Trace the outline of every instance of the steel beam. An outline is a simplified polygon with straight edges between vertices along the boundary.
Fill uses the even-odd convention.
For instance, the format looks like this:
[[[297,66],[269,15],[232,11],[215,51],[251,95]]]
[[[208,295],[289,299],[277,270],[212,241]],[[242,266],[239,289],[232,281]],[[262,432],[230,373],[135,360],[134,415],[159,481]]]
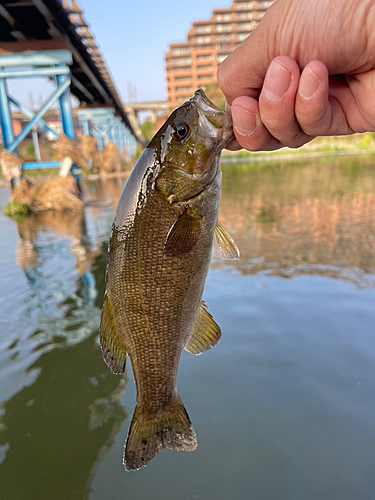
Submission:
[[[14,141],[13,131],[12,126],[12,121],[9,107],[9,103],[7,93],[6,82],[4,78],[0,78],[0,124],[2,132],[3,140],[5,148],[8,149],[10,144]]]
[[[69,79],[64,82],[61,87],[56,90],[44,104],[40,109],[28,123],[17,137],[7,148],[9,151],[13,152],[24,138],[26,137],[33,127],[40,119],[57,99],[66,91],[70,84],[70,80]]]
[[[23,115],[30,119],[34,118],[34,113],[21,103],[9,95],[8,98],[9,102],[15,106]],[[38,126],[51,133],[56,140],[58,138],[58,134],[53,128],[49,127],[47,123],[44,120],[40,119],[37,123]]]
[[[60,166],[60,162],[56,161],[48,161],[44,162],[28,162],[23,164],[22,166],[22,170],[32,170],[36,169],[53,168],[59,168]]]
[[[63,130],[64,134],[72,140],[74,140],[74,129],[71,108],[69,87],[70,83],[70,78],[66,75],[56,75],[56,81],[58,88],[63,87],[67,89],[59,96],[60,111]]]
[[[48,68],[38,68],[18,70],[8,71],[10,70],[0,70],[0,78],[20,78],[41,77],[45,76],[46,77],[50,77],[60,75],[67,75],[71,72],[68,67],[52,67]]]

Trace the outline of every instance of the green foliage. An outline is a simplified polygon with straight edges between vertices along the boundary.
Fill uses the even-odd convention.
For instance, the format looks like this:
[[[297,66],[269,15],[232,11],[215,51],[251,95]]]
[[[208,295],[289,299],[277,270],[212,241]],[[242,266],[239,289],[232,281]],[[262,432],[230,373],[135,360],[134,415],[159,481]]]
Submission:
[[[24,216],[28,215],[29,211],[27,205],[21,203],[16,201],[12,201],[14,202],[9,202],[4,209],[4,214],[8,216],[9,217],[20,216]]]
[[[140,127],[143,135],[147,142],[149,142],[155,134],[156,132],[156,124],[149,121],[145,121]]]
[[[28,143],[25,149],[26,149],[26,154],[27,152],[28,157],[35,157],[35,151],[34,146],[32,142],[31,142],[29,143]]]
[[[203,87],[204,91],[209,99],[218,107],[223,110],[225,109],[225,98],[219,87],[217,82],[213,82]]]

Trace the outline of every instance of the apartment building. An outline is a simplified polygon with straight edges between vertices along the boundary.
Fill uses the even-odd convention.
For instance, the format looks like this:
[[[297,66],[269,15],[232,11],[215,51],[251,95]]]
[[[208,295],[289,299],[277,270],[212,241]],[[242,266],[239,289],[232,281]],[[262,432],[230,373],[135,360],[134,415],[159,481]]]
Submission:
[[[187,40],[179,43],[171,43],[165,57],[168,102],[170,107],[174,108],[191,97],[196,88],[205,86],[216,80],[216,73],[219,65],[256,27],[266,11],[275,0],[259,1],[234,0],[229,8],[218,8],[213,10],[210,19],[194,21],[187,33]]]

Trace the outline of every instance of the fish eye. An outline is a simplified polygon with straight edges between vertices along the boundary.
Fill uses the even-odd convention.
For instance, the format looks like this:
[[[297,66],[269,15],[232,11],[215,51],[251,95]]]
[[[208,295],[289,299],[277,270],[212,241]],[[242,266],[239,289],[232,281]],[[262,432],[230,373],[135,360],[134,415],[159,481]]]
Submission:
[[[172,134],[173,138],[177,140],[177,141],[181,141],[186,138],[189,132],[189,126],[184,122],[177,122],[174,126],[174,130]]]

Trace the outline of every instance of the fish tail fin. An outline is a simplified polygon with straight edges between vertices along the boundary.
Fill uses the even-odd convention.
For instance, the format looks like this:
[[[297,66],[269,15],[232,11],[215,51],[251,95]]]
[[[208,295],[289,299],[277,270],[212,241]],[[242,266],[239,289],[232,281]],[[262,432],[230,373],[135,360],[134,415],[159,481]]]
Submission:
[[[192,451],[196,449],[197,445],[196,435],[181,399],[178,396],[176,402],[164,412],[151,417],[143,413],[140,406],[136,404],[130,427],[124,455],[124,466],[127,471],[133,470],[137,470],[143,467],[159,453],[164,448],[185,451]]]

